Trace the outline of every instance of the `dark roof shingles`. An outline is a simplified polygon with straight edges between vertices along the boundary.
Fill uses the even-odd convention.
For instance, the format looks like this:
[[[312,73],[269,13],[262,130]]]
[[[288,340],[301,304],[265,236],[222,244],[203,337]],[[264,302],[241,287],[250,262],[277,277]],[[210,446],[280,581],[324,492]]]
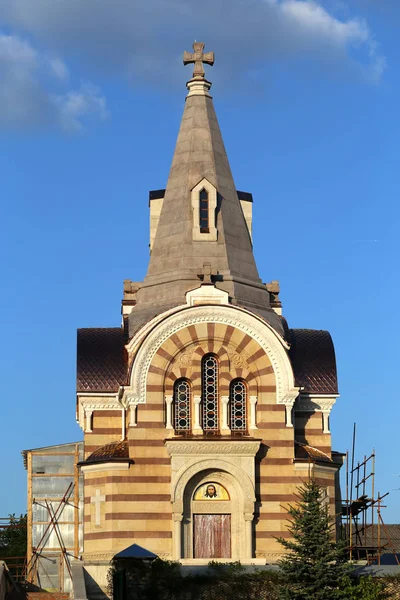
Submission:
[[[125,348],[125,336],[123,328],[92,328],[78,330],[77,345],[77,392],[117,392],[120,385],[126,384],[127,372],[127,356]]]
[[[290,340],[291,346],[289,351],[289,355],[292,365],[294,373],[296,386],[303,387],[302,391],[309,393],[334,394],[338,394],[338,388],[335,353],[332,339],[328,331],[300,329],[290,329]]]
[[[126,383],[128,367],[125,346],[126,339],[123,328],[92,328],[78,330],[77,361],[77,392],[117,392],[120,386]],[[331,337],[327,331],[323,331],[299,329],[290,329],[290,346],[289,355],[294,373],[296,385],[303,388],[305,393],[338,394],[335,353]]]
[[[96,449],[82,464],[100,463],[102,462],[117,461],[115,462],[129,460],[129,448],[127,440],[118,441],[109,443]]]

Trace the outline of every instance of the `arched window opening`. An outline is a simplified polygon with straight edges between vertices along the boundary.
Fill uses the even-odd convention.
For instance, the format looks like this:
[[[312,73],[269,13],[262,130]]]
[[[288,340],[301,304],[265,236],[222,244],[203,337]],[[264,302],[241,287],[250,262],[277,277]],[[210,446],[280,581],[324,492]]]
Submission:
[[[174,429],[178,432],[189,432],[191,428],[191,390],[189,382],[183,379],[178,379],[174,385]]]
[[[208,432],[217,432],[219,428],[218,425],[218,362],[216,357],[212,354],[204,356],[202,363],[202,373],[203,399],[202,413],[203,431]]]
[[[209,196],[207,191],[203,188],[199,194],[199,209],[200,233],[209,233],[210,228],[209,221]]]
[[[232,381],[230,388],[230,428],[232,432],[245,433],[247,429],[247,388],[245,382],[239,379]]]

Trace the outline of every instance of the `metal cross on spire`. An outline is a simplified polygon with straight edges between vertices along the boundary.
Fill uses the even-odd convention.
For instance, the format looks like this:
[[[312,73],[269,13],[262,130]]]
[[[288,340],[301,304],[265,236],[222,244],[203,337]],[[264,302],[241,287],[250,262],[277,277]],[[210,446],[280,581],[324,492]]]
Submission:
[[[194,63],[193,77],[199,77],[204,78],[205,72],[203,67],[203,63],[206,63],[210,65],[214,65],[214,52],[210,52],[204,53],[203,51],[205,44],[201,42],[193,42],[193,48],[194,52],[192,53],[186,51],[184,52],[183,61],[184,65]]]

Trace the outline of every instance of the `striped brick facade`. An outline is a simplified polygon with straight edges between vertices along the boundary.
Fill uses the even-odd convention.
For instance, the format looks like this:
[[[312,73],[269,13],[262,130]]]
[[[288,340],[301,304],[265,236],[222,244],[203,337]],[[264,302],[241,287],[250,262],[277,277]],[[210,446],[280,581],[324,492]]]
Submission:
[[[134,544],[167,559],[190,561],[215,557],[210,547],[199,551],[197,523],[221,526],[216,535],[228,542],[217,556],[257,564],[276,561],[282,553],[276,536],[288,537],[287,506],[296,500],[297,487],[312,474],[326,490],[325,500],[334,515],[339,461],[332,458],[328,416],[337,396],[336,362],[329,332],[289,329],[282,315],[278,281],[263,285],[253,255],[251,220],[252,194],[237,192],[209,91],[212,84],[200,75],[186,83],[189,90],[166,189],[151,192],[151,254],[144,282],[124,281],[123,327],[78,331],[77,418],[84,432],[85,460],[81,466],[84,477],[84,560],[92,578],[100,582],[114,554]],[[179,383],[182,412],[174,419]],[[248,204],[245,211],[239,197],[244,195]],[[194,45],[202,53],[203,43]],[[244,397],[247,411],[243,418]]]
[[[85,433],[85,457],[98,447],[121,439],[122,426],[126,429],[132,463],[119,471],[116,464],[111,471],[98,465],[95,471],[85,472],[84,555],[89,558],[107,553],[111,556],[134,542],[165,558],[173,558],[173,516],[171,492],[171,460],[164,442],[175,435],[166,429],[166,410],[165,397],[173,394],[174,381],[183,377],[191,383],[193,397],[202,393],[201,380],[201,362],[205,354],[212,353],[217,357],[219,365],[219,397],[229,395],[229,383],[236,378],[242,378],[248,386],[248,396],[257,397],[256,416],[257,429],[251,431],[251,437],[262,441],[255,460],[255,496],[253,529],[254,541],[254,558],[276,559],[281,551],[275,537],[288,537],[286,509],[291,502],[295,502],[297,488],[309,473],[304,462],[299,465],[295,459],[295,440],[315,446],[330,456],[331,438],[329,433],[324,433],[321,412],[302,412],[295,414],[293,427],[288,427],[285,405],[276,403],[276,377],[269,357],[257,341],[239,329],[223,323],[196,323],[173,334],[158,347],[149,366],[146,385],[146,402],[137,407],[136,426],[129,426],[128,413],[123,418],[120,410],[94,410],[92,418],[92,431]],[[334,514],[336,469],[332,463],[324,467],[313,464],[313,473],[327,491],[332,514]],[[95,523],[96,506],[90,501],[97,493],[106,499],[100,506],[101,513],[100,524]],[[208,444],[199,438],[197,444]],[[225,441],[223,436],[212,437]]]

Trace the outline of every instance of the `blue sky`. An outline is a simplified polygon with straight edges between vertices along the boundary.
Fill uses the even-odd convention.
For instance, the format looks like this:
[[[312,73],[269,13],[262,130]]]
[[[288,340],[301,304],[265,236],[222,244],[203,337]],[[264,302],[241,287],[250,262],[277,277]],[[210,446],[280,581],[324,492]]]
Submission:
[[[134,6],[127,0],[34,0],[3,0],[0,7],[0,150],[1,175],[0,234],[2,293],[0,297],[2,405],[0,447],[2,482],[0,489],[0,516],[26,510],[25,474],[20,453],[23,449],[78,440],[83,436],[75,421],[75,348],[77,327],[119,326],[123,279],[142,280],[147,269],[149,232],[148,190],[165,187],[185,97],[185,83],[191,71],[181,65],[181,56],[196,38],[216,53],[216,63],[207,72],[237,188],[254,194],[254,251],[262,280],[280,280],[284,313],[291,327],[329,329],[335,342],[341,396],[332,412],[333,447],[340,451],[350,450],[353,422],[357,422],[357,459],[377,448],[376,490],[390,492],[384,517],[387,522],[400,522],[400,469],[398,465],[399,407],[397,396],[399,317],[397,295],[400,291],[398,261],[399,194],[398,143],[400,138],[399,109],[400,5],[394,0],[309,1],[293,0],[206,0],[201,4],[188,0],[149,0]]]

